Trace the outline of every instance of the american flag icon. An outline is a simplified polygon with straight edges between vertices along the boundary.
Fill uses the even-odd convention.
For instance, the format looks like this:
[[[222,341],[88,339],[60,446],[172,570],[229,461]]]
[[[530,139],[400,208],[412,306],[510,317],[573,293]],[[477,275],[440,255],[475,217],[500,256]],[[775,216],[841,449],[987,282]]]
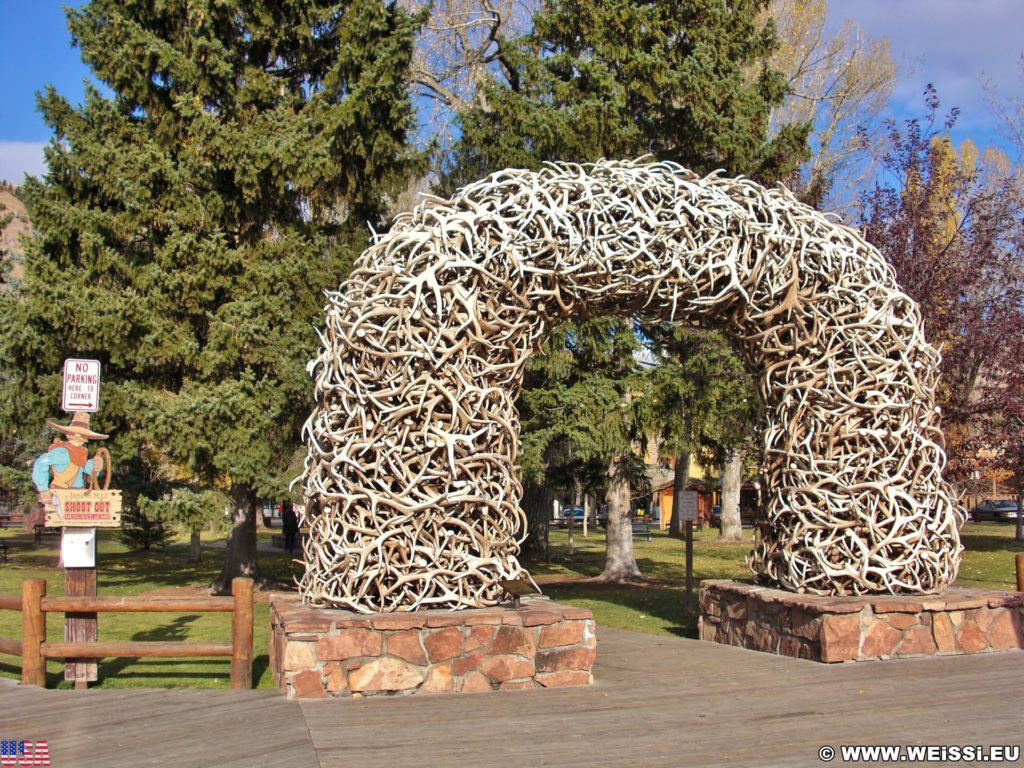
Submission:
[[[47,740],[0,740],[0,766],[51,766]]]

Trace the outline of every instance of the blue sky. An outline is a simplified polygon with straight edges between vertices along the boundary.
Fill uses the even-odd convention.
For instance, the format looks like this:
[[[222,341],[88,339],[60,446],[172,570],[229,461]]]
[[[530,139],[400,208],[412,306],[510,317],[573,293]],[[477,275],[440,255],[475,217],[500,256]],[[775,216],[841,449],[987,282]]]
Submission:
[[[82,82],[89,72],[80,60],[78,50],[71,46],[66,19],[61,3],[50,0],[0,0],[0,116],[0,178],[17,183],[26,171],[37,176],[42,170],[41,146],[51,135],[35,108],[35,94],[49,83],[77,104],[83,93]]]
[[[979,144],[1001,143],[998,123],[982,92],[981,78],[988,77],[1004,97],[1024,96],[1024,79],[1020,75],[1019,60],[1024,50],[1024,0],[829,0],[830,24],[838,25],[846,17],[859,23],[869,37],[889,36],[896,61],[914,71],[901,81],[892,99],[892,115],[898,119],[922,114],[922,93],[927,82],[935,83],[944,107],[960,106],[963,114],[954,139],[970,136]],[[51,0],[0,0],[0,179],[19,183],[25,173],[42,174],[42,147],[51,136],[35,109],[35,94],[49,83],[74,103],[80,102],[88,71],[70,42],[62,3]]]
[[[837,24],[847,17],[858,23],[869,38],[889,37],[892,54],[905,73],[892,96],[891,109],[893,117],[921,116],[923,109],[923,91],[929,82],[936,86],[944,110],[956,106],[962,110],[954,138],[970,136],[979,144],[1004,142],[998,121],[986,99],[981,83],[983,78],[988,79],[1004,99],[1024,97],[1024,74],[1019,61],[1024,53],[1024,0],[829,0],[829,23]]]

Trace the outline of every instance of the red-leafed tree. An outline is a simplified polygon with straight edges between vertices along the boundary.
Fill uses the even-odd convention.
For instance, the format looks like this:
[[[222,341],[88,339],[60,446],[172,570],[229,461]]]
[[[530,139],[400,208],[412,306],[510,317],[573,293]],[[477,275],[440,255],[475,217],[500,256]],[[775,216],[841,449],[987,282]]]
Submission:
[[[948,134],[958,115],[954,109],[942,125],[936,122],[939,103],[933,88],[926,91],[927,119],[888,124],[888,151],[882,160],[890,179],[862,197],[861,222],[868,238],[891,264],[903,289],[919,303],[928,340],[942,349],[942,377],[936,399],[942,410],[949,462],[946,476],[966,489],[981,470],[1008,469],[1024,480],[1024,452],[1020,444],[1024,410],[1024,231],[1021,189],[1009,160],[993,148],[980,153],[969,140],[955,149]]]
[[[1020,395],[1024,388],[1024,364],[1019,364],[1009,377],[1007,389],[1018,395],[1007,401],[1004,411],[1005,427],[1000,431],[1004,438],[1004,446],[994,462],[996,469],[1008,470],[1014,480],[1018,496],[1018,509],[1015,538],[1019,542],[1024,542],[1024,404]]]

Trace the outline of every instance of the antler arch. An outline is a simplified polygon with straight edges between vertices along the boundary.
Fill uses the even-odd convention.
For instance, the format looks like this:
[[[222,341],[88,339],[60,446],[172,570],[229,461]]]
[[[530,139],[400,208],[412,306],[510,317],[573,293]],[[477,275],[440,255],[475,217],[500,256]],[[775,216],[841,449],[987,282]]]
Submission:
[[[517,556],[525,527],[518,474],[519,423],[514,405],[527,359],[553,325],[568,317],[634,313],[663,321],[695,320],[723,331],[754,372],[767,417],[762,474],[767,523],[755,546],[752,567],[760,577],[788,589],[826,594],[938,591],[954,580],[960,556],[959,513],[940,474],[946,459],[933,398],[940,357],[924,339],[915,303],[901,292],[883,258],[856,233],[800,203],[785,189],[767,189],[748,180],[698,176],[672,163],[602,162],[591,165],[550,165],[539,171],[502,171],[463,189],[451,200],[428,198],[367,250],[340,291],[329,295],[322,353],[310,366],[318,402],[304,429],[309,452],[303,477],[309,530],[300,590],[306,603],[368,612],[493,605],[504,594],[496,582],[525,575]]]

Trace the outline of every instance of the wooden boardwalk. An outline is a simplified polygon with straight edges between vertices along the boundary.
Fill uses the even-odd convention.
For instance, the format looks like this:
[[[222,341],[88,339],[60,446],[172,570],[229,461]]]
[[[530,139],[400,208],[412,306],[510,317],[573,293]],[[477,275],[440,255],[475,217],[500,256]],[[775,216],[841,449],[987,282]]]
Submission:
[[[817,755],[821,745],[861,744],[1018,745],[1024,742],[1024,652],[827,666],[690,640],[658,637],[600,627],[596,684],[590,688],[290,703],[274,692],[133,690],[43,691],[0,680],[0,739],[48,739],[53,767],[137,768],[141,766],[380,768],[588,766],[823,766]]]

